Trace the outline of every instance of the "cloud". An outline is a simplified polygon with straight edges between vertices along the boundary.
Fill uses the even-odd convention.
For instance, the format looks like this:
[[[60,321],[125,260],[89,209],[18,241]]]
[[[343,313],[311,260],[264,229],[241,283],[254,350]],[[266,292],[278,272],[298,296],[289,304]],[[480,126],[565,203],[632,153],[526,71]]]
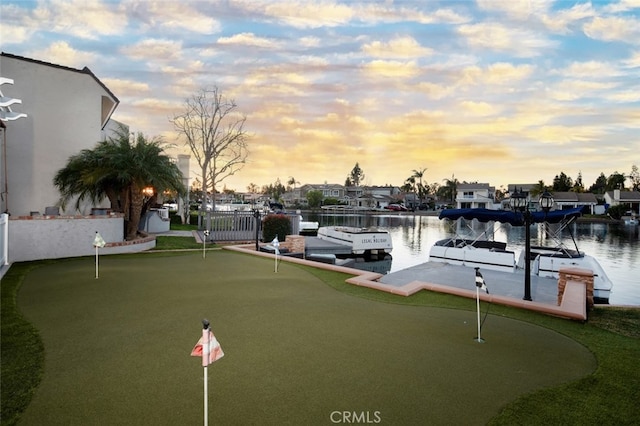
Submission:
[[[506,1],[484,0],[477,0],[477,3],[480,9],[498,13],[515,20],[522,21],[529,20],[532,15],[542,15],[547,13],[552,4],[552,0],[514,0]]]
[[[639,68],[640,66],[640,51],[636,51],[631,54],[629,58],[627,59],[622,60],[622,64],[624,67],[631,68]]]
[[[482,49],[486,48],[499,52],[504,52],[519,57],[533,57],[543,55],[546,51],[557,47],[557,42],[553,41],[542,35],[532,30],[511,27],[496,23],[478,23],[480,24],[462,25],[457,28],[458,34],[464,37],[467,44],[473,48]]]
[[[215,4],[208,2],[200,2],[178,1],[174,2],[166,1],[132,1],[123,4],[123,8],[127,14],[132,17],[141,24],[140,31],[148,31],[152,29],[163,31],[187,32],[191,33],[212,34],[221,31],[221,23],[211,16],[216,16],[214,9]],[[203,12],[198,11],[195,7],[207,8],[211,9]]]
[[[414,58],[428,56],[432,55],[434,53],[433,49],[423,47],[412,37],[404,36],[402,37],[397,37],[387,42],[374,41],[373,43],[366,44],[362,47],[362,51],[367,55],[378,58]]]
[[[101,81],[118,97],[122,100],[123,97],[133,97],[148,94],[151,89],[147,83],[127,79],[109,78],[102,78]]]
[[[620,71],[610,63],[601,61],[593,61],[575,62],[571,62],[568,66],[563,69],[557,70],[556,72],[564,76],[578,78],[603,79],[608,79],[614,76],[620,75]]]
[[[285,1],[273,2],[269,0],[265,1],[246,0],[237,3],[242,3],[247,7],[254,9],[258,9],[268,17],[275,18],[282,23],[297,28],[313,28],[337,26],[346,24],[356,16],[356,11],[351,7],[345,4],[341,4],[331,1],[325,2],[303,1]]]
[[[59,41],[51,44],[46,48],[41,50],[35,50],[28,53],[29,56],[35,58],[47,58],[48,62],[64,65],[69,67],[82,68],[95,62],[98,56],[94,53],[85,52],[77,50],[72,47],[66,42]]]
[[[640,0],[619,0],[619,1],[608,4],[603,8],[606,12],[611,13],[626,12],[635,9],[640,9]]]
[[[418,74],[419,70],[415,61],[406,61],[408,62],[395,61],[373,60],[363,66],[363,70],[364,74],[371,78],[381,78],[379,77],[387,78],[391,77],[396,78],[405,78],[412,77]]]
[[[264,48],[277,48],[279,45],[279,43],[269,39],[261,37],[257,37],[252,33],[242,33],[227,37],[220,37],[217,41],[218,44],[225,45],[225,44],[232,45],[248,46]]]
[[[456,78],[455,84],[457,89],[467,86],[511,86],[518,85],[535,74],[535,69],[533,66],[526,64],[516,66],[510,63],[498,62],[499,63],[490,64],[485,67],[473,66],[465,67],[453,74]]]
[[[616,41],[634,44],[640,39],[640,21],[636,19],[624,17],[617,17],[596,17],[590,22],[583,25],[584,34],[593,39],[605,41]]]
[[[182,42],[164,39],[159,39],[147,38],[135,43],[131,45],[123,46],[120,50],[120,52],[134,60],[143,61],[147,60],[164,61],[175,61],[181,59],[182,47]]]
[[[26,27],[19,25],[10,23],[3,20],[2,24],[0,27],[0,38],[5,46],[8,45],[18,45],[26,41],[32,37],[34,31]]]
[[[461,110],[466,112],[471,115],[480,116],[487,116],[494,115],[500,112],[501,108],[497,107],[486,102],[464,101],[460,103]]]
[[[33,12],[32,19],[42,22],[47,22],[49,30],[61,34],[65,34],[86,39],[98,39],[102,36],[109,35],[116,35],[122,32],[128,23],[127,14],[113,3],[96,0],[52,0],[47,2],[39,2],[37,7]]]

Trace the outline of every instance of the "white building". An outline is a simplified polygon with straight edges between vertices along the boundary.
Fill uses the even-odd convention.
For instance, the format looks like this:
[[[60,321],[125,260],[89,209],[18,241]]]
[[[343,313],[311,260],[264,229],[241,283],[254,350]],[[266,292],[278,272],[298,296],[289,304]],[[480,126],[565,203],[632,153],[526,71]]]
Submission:
[[[488,183],[459,183],[457,186],[456,203],[458,208],[476,208],[497,209],[500,207],[499,203],[495,205],[495,187],[490,186]]]
[[[3,84],[1,88],[4,97],[19,99],[23,102],[12,109],[27,115],[15,121],[3,120],[6,127],[2,132],[1,188],[3,193],[0,202],[0,211],[9,213],[13,217],[45,212],[46,207],[56,206],[60,196],[52,181],[55,174],[66,165],[68,158],[84,149],[91,149],[100,141],[104,140],[117,125],[110,118],[119,102],[115,95],[86,67],[80,70],[14,55],[3,52],[0,56],[0,77],[13,81],[13,84]],[[72,214],[76,213],[72,202],[63,213]],[[87,205],[87,210],[79,213],[88,214],[93,206]],[[7,108],[3,108],[2,116],[6,118]]]

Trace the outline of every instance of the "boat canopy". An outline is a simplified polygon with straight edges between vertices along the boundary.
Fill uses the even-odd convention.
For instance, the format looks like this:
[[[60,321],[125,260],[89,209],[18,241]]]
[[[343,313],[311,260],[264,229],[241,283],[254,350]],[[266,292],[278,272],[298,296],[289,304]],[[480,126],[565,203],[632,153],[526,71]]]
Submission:
[[[478,208],[469,208],[465,209],[446,209],[441,211],[438,219],[446,219],[457,220],[461,218],[468,220],[476,219],[481,222],[485,222],[494,221],[504,223],[508,223],[514,226],[524,226],[524,217],[522,213],[518,212],[503,210],[494,210]],[[563,210],[554,210],[547,213],[543,212],[531,212],[531,223],[556,223],[567,222],[581,216],[581,208]]]

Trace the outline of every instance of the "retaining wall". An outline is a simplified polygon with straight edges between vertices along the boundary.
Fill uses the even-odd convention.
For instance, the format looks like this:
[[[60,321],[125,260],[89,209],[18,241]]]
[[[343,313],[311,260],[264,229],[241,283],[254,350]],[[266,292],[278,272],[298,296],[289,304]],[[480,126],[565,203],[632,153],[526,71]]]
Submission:
[[[111,214],[107,215],[75,216],[22,216],[8,219],[8,258],[10,263],[16,262],[71,257],[78,257],[96,254],[93,244],[96,231],[100,233],[107,244],[104,248],[98,249],[100,254],[132,253],[147,250],[155,247],[155,237],[150,237],[134,241],[124,241],[124,217],[120,214]]]

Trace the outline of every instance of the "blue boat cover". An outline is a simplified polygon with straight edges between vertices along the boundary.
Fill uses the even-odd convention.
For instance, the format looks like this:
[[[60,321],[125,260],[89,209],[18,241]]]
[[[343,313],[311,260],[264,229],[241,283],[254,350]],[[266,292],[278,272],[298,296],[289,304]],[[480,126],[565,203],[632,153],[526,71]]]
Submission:
[[[474,209],[468,208],[466,209],[446,209],[441,211],[438,219],[446,219],[457,220],[461,218],[468,220],[476,219],[481,222],[497,221],[503,223],[508,223],[514,226],[524,226],[524,213],[504,210],[495,210],[476,208]],[[531,212],[531,223],[556,223],[565,222],[581,216],[581,208],[563,210],[554,210],[547,213],[543,212]]]

